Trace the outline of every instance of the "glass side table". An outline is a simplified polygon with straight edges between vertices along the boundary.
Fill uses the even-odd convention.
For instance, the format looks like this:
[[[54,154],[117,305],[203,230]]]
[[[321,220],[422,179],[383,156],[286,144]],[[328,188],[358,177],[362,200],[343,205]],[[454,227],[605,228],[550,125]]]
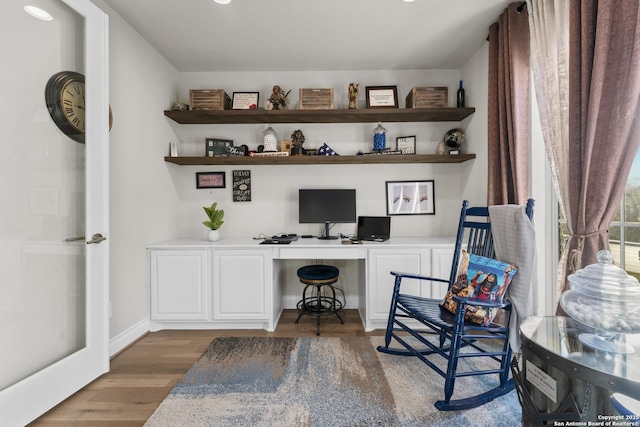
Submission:
[[[615,392],[621,393],[636,399],[640,399],[640,335],[625,335],[620,338],[634,350],[628,354],[616,354],[603,352],[586,346],[577,338],[581,333],[594,331],[568,317],[551,317],[532,316],[524,321],[520,329],[522,340],[521,370],[518,375],[514,375],[523,409],[523,426],[541,426],[541,419],[547,419],[550,426],[557,420],[557,425],[584,425],[570,423],[578,420],[586,425],[606,425],[607,421],[624,422],[624,424],[607,424],[612,425],[640,426],[640,419],[632,419],[621,416],[611,404],[610,396]],[[527,408],[527,398],[531,407]]]

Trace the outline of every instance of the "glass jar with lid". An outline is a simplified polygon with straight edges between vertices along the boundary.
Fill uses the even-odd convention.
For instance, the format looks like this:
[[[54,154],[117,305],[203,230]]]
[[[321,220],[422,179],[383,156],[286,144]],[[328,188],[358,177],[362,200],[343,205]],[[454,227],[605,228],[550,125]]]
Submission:
[[[268,128],[263,131],[263,143],[265,152],[273,152],[277,151],[277,134],[275,130],[269,124]]]
[[[373,150],[376,151],[387,150],[387,141],[386,136],[387,130],[382,126],[380,121],[377,126],[373,131]]]
[[[565,291],[560,298],[560,302],[563,309],[570,317],[587,326],[595,329],[596,334],[582,334],[578,337],[583,344],[605,351],[616,353],[626,353],[630,347],[616,338],[623,334],[635,334],[640,333],[640,284],[636,278],[629,275],[623,270],[613,264],[613,255],[607,250],[602,250],[596,254],[597,263],[589,265],[568,276],[570,290]]]

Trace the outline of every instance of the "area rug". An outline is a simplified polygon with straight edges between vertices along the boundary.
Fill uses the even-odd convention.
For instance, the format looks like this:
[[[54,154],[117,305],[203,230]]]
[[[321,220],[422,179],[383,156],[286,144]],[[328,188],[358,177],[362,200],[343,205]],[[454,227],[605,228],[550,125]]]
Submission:
[[[383,337],[307,338],[254,337],[250,338],[216,338],[198,362],[190,369],[148,420],[145,426],[319,426],[516,426],[521,424],[521,410],[515,390],[478,408],[463,411],[441,412],[434,407],[435,401],[442,398],[444,380],[420,361],[412,357],[394,356],[377,352],[375,347],[382,343]],[[497,376],[458,379],[454,398],[460,398],[496,386]]]

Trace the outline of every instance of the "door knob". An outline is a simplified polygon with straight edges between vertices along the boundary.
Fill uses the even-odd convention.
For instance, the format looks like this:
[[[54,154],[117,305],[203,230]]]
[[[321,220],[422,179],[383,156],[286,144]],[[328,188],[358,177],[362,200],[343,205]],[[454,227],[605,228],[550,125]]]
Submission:
[[[90,240],[85,243],[90,244],[94,244],[99,243],[107,239],[106,237],[99,233],[95,233],[97,234],[92,235],[91,240]]]

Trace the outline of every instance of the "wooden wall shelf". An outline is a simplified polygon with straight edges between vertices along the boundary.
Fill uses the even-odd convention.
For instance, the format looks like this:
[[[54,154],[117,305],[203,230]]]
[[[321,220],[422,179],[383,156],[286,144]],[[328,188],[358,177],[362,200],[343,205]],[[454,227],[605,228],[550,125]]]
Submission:
[[[266,123],[357,123],[380,122],[442,122],[447,121],[456,122],[462,120],[475,112],[475,108],[452,108],[448,108],[396,109],[344,109],[322,110],[224,110],[164,111],[164,115],[181,124],[243,124]]]
[[[311,156],[255,157],[245,156],[209,157],[164,157],[165,161],[179,165],[299,165],[318,165],[341,164],[380,164],[384,163],[388,164],[409,163],[460,163],[475,159],[475,154],[443,155],[362,155],[340,156]]]

